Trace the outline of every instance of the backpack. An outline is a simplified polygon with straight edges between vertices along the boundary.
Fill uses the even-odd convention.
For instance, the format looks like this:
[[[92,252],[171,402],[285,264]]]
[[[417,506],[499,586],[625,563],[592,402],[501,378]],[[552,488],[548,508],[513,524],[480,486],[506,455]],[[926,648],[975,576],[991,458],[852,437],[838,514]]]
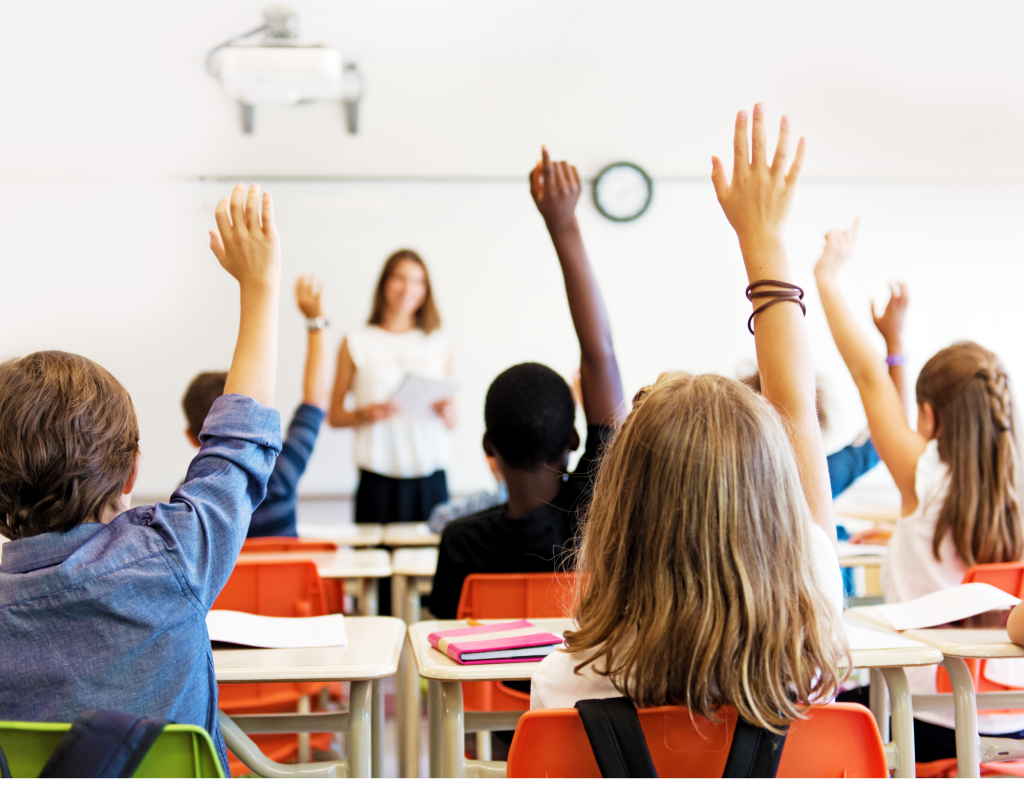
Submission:
[[[602,776],[606,778],[657,778],[656,773],[634,704],[626,697],[577,701],[575,707],[579,713]],[[775,778],[787,734],[778,735],[738,718],[723,777],[728,778]]]
[[[53,778],[124,778],[132,776],[145,756],[169,721],[152,719],[124,712],[88,710],[75,720],[46,763],[39,776]],[[0,777],[11,778],[6,757],[0,747]]]

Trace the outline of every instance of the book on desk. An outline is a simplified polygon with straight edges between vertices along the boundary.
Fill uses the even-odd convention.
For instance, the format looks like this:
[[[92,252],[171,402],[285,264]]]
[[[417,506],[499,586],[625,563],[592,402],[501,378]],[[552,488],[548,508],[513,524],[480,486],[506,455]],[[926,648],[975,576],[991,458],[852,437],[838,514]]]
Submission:
[[[514,662],[538,662],[563,644],[562,638],[544,630],[524,619],[515,622],[496,623],[435,632],[427,636],[432,646],[460,664],[507,663]]]

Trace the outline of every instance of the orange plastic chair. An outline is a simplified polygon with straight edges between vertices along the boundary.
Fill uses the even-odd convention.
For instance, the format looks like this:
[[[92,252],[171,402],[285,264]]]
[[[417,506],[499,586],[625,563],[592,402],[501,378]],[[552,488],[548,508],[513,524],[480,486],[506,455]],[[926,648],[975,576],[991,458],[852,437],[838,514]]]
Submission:
[[[264,559],[256,553],[240,556],[230,577],[211,609],[227,609],[274,617],[308,617],[328,614],[324,593],[316,565],[310,560],[281,561]],[[219,708],[228,714],[265,713],[295,711],[298,700],[305,695],[317,695],[325,685],[312,683],[219,684]],[[298,751],[298,737],[290,734],[254,735],[253,739],[267,757],[278,762],[286,762],[294,758]],[[330,734],[312,734],[310,741],[312,748],[326,749],[332,738]],[[236,758],[229,754],[230,771],[233,775],[248,773],[248,769]]]
[[[242,553],[249,553],[262,552],[267,553],[276,552],[336,552],[339,545],[332,541],[296,538],[292,537],[260,537],[246,539],[243,544]]]
[[[786,739],[777,774],[779,778],[814,777],[888,777],[887,763],[881,739],[870,711],[859,704],[837,703],[810,708],[808,719],[794,722]],[[639,711],[639,717],[658,777],[721,777],[725,768],[737,717],[736,711],[728,706],[721,711],[722,722],[712,723],[682,707],[666,706]],[[508,758],[507,773],[508,778],[596,778],[601,776],[582,723],[575,709],[530,710],[519,720]]]
[[[553,573],[483,574],[470,574],[464,581],[457,610],[457,619],[544,618],[561,618],[570,615],[570,603],[575,584],[575,574],[570,572]],[[464,709],[468,711],[514,711],[529,709],[529,694],[515,690],[500,682],[463,682]]]
[[[963,579],[963,584],[978,582],[989,584],[1019,598],[1024,598],[1024,561],[975,565],[967,570]],[[1021,688],[990,680],[985,673],[987,660],[965,659],[966,664],[971,672],[975,690],[979,692],[1017,690]],[[922,778],[957,777],[957,762],[955,758],[923,763],[917,763],[916,776]],[[1024,776],[1024,760],[982,764],[982,773],[986,775],[999,774]],[[952,685],[945,669],[940,666],[937,671],[936,688],[939,693],[952,693]]]

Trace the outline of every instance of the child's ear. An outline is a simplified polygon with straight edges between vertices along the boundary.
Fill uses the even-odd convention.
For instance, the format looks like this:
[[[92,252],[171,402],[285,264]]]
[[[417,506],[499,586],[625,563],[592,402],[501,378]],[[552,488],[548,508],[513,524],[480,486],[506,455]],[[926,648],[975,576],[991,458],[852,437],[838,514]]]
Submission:
[[[485,432],[483,436],[482,443],[483,451],[488,457],[493,458],[497,456],[495,449],[489,437],[489,434]]]
[[[937,422],[932,405],[928,401],[919,405],[918,414],[918,432],[929,440],[937,437],[939,428]]]
[[[192,445],[197,448],[201,447],[201,442],[195,434],[190,427],[186,427],[185,432],[184,432],[187,438]]]
[[[141,455],[141,450],[137,449],[134,456],[133,466],[129,476],[122,490],[122,494],[126,495],[130,495],[136,484],[140,465]]]
[[[577,430],[573,427],[569,448],[570,452],[578,450],[580,446],[580,438]]]

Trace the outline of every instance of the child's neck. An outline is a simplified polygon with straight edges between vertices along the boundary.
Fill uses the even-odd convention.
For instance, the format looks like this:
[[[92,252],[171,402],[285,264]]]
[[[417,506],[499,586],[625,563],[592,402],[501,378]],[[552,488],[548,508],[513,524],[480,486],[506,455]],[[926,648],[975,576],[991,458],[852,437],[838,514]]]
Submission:
[[[565,471],[552,467],[544,467],[533,470],[508,470],[504,471],[508,491],[507,512],[511,519],[522,519],[532,515],[554,500],[560,490],[562,479]]]

